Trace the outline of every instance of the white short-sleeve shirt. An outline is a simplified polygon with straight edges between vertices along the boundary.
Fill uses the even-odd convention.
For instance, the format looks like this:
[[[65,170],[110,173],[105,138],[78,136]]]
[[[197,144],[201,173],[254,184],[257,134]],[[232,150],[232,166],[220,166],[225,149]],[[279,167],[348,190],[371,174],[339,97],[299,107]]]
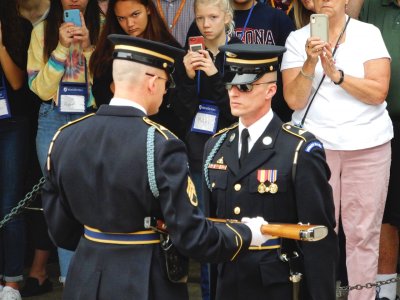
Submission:
[[[352,150],[365,149],[384,144],[393,138],[393,129],[391,120],[386,109],[386,102],[379,105],[369,105],[348,94],[340,85],[336,85],[326,76],[312,104],[305,121],[304,127],[315,135],[323,142],[326,149],[335,150]],[[390,58],[379,29],[373,25],[351,19],[346,30],[346,38],[344,43],[339,45],[335,55],[337,69],[342,69],[345,75],[364,78],[364,63],[370,60],[382,58]],[[310,35],[310,26],[308,25],[291,33],[286,42],[287,51],[284,53],[281,70],[302,67],[306,59],[305,44],[307,39]],[[310,100],[323,76],[323,70],[320,62],[317,63]],[[293,124],[300,124],[306,110],[306,107],[293,113],[292,118]]]

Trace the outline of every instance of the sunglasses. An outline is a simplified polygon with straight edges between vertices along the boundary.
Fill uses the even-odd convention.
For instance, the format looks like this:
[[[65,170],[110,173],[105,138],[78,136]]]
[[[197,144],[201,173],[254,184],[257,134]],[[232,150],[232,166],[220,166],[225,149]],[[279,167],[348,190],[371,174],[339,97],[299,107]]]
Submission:
[[[226,89],[229,91],[234,87],[235,87],[241,92],[250,92],[253,90],[253,86],[258,85],[267,84],[276,83],[276,81],[270,81],[266,82],[258,83],[240,84],[225,84]]]
[[[162,77],[154,74],[146,73],[145,74],[145,75],[153,77],[157,77],[157,79],[160,79],[165,80],[165,90],[167,90],[171,87],[174,87],[171,85],[173,85],[171,81],[169,79],[165,78]]]

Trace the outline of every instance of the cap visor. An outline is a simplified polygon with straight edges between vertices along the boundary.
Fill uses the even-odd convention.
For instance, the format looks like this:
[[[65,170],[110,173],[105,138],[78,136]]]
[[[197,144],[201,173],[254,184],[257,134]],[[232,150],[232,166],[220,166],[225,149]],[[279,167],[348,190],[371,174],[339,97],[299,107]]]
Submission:
[[[260,74],[239,74],[231,72],[227,72],[224,77],[224,81],[225,83],[234,84],[246,84],[251,83],[257,80],[260,76]]]

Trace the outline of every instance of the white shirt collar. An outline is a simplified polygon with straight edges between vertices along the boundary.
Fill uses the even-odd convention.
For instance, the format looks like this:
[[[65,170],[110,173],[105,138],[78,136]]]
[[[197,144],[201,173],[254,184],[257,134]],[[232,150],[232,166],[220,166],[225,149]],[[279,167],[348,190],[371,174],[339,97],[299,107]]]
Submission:
[[[271,121],[273,117],[273,111],[270,109],[266,114],[250,126],[247,128],[249,132],[248,145],[248,147],[249,153],[256,142],[260,137],[267,127]],[[239,140],[238,147],[239,145],[238,153],[240,153],[241,149],[241,134],[243,129],[246,128],[241,122],[239,118]]]
[[[112,98],[109,104],[109,105],[116,106],[128,106],[136,108],[140,110],[146,114],[147,115],[145,108],[138,104],[130,100],[122,98],[114,98],[116,97]]]

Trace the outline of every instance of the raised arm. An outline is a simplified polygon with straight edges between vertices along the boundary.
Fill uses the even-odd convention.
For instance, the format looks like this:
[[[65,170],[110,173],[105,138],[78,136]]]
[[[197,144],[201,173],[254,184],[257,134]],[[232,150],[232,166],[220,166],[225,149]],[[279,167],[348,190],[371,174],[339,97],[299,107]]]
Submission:
[[[316,37],[311,37],[306,41],[305,48],[307,57],[300,67],[289,68],[282,71],[283,89],[284,97],[289,107],[294,110],[299,110],[304,108],[307,104],[311,93],[312,85],[314,78],[315,69],[322,51],[321,50],[327,44]],[[285,46],[294,54],[292,55],[297,55],[300,60],[302,56],[297,48],[289,38]]]

